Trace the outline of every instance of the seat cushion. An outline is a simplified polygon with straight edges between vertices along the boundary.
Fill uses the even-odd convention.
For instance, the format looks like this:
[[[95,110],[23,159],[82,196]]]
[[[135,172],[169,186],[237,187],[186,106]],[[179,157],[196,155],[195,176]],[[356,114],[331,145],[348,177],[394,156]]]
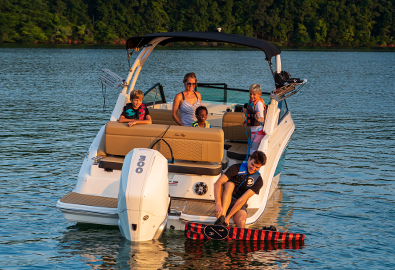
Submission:
[[[238,160],[245,160],[247,156],[247,150],[248,146],[247,142],[226,142],[226,147],[229,147],[227,151],[227,157],[230,158]]]
[[[218,175],[222,172],[223,168],[223,164],[221,163],[196,162],[184,161],[176,160],[174,164],[170,163],[168,165],[168,172],[184,174],[210,175]],[[102,168],[106,170],[122,170],[123,163],[124,161],[124,157],[108,156],[100,160],[99,164],[99,168]]]

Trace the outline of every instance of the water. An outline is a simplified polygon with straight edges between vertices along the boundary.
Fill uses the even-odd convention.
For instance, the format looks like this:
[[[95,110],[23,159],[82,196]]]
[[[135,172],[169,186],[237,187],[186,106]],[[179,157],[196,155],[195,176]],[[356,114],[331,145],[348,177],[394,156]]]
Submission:
[[[118,229],[99,226],[78,226],[65,220],[55,206],[57,200],[74,188],[79,169],[90,144],[99,129],[109,118],[118,93],[108,89],[103,93],[98,78],[102,68],[108,68],[125,78],[128,67],[125,49],[95,48],[74,49],[62,48],[4,48],[0,49],[1,155],[0,228],[0,269],[125,269],[129,268],[144,269],[262,269],[389,269],[395,267],[393,240],[395,210],[394,181],[395,118],[393,114],[393,105],[395,101],[395,52],[390,50],[374,51],[355,51],[345,50],[307,51],[289,50],[282,52],[283,69],[295,76],[308,78],[308,84],[287,102],[297,127],[289,146],[285,168],[280,180],[281,188],[269,205],[262,222],[275,225],[282,229],[306,234],[305,246],[298,248],[264,245],[239,242],[195,242],[185,239],[181,231],[166,231],[162,238],[151,243],[133,244],[122,239]],[[182,78],[185,73],[195,71],[199,82],[227,82],[229,87],[246,88],[253,83],[261,83],[266,90],[271,90],[272,80],[262,53],[253,51],[183,50],[162,50],[153,52],[142,71],[136,87],[144,90],[158,82],[162,83],[169,99],[182,89]],[[103,111],[103,95],[107,98]]]

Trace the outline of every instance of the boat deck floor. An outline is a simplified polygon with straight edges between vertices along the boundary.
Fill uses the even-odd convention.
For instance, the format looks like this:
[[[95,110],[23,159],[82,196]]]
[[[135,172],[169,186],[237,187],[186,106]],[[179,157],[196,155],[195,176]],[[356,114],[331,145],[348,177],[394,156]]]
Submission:
[[[176,198],[172,198],[171,201],[170,209],[174,211],[188,215],[209,216],[215,217],[215,202],[213,201],[198,200],[194,199]],[[117,198],[112,198],[100,196],[83,194],[78,193],[74,192],[71,192],[60,199],[60,201],[64,203],[83,205],[99,207],[116,208],[118,207],[118,202]],[[247,216],[249,217],[257,212],[258,208],[247,208]]]
[[[90,206],[101,207],[114,208],[118,208],[118,202],[117,198],[112,198],[100,196],[83,194],[78,193],[74,192],[71,192],[66,195],[59,200],[63,203],[74,204]]]
[[[189,215],[210,216],[215,217],[216,213],[215,208],[215,202],[213,201],[208,201],[192,199],[176,198],[172,198],[171,200],[171,204],[170,209],[173,210],[181,212],[184,214]],[[258,208],[247,208],[247,216],[250,217],[255,214],[258,210]]]

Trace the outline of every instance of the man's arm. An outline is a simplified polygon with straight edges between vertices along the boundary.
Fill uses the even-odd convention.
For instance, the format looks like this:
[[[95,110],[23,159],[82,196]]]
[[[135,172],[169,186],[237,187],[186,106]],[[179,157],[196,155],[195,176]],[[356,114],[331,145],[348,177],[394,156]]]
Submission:
[[[246,191],[236,202],[229,213],[225,218],[225,221],[228,225],[230,221],[230,218],[234,216],[242,207],[248,200],[249,198],[255,194],[255,192],[249,189],[249,190]]]
[[[228,181],[228,177],[224,174],[223,173],[215,183],[214,186],[214,196],[216,204],[216,214],[218,218],[222,213],[222,200],[221,196],[222,186],[224,184]]]

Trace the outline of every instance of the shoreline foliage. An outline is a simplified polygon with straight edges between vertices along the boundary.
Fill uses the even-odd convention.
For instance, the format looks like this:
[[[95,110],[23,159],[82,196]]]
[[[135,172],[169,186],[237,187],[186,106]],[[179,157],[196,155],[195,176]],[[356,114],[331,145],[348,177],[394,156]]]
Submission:
[[[216,31],[217,27],[221,27],[222,32],[249,36],[270,41],[282,46],[393,46],[395,42],[395,2],[388,0],[342,0],[338,1],[326,0],[197,0],[107,0],[0,0],[0,43],[34,43],[57,44],[123,44],[128,37],[158,32],[183,31]]]

